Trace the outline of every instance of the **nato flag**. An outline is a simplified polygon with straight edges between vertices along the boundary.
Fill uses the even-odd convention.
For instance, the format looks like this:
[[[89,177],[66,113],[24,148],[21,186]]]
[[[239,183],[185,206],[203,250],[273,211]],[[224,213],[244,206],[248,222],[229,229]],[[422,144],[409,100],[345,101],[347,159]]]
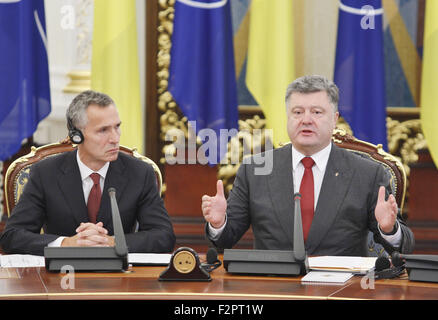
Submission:
[[[386,110],[386,105],[384,71],[383,28],[382,24],[383,16],[381,0],[341,0],[340,3],[334,81],[340,89],[339,106],[340,115],[344,118],[351,127],[356,138],[375,144],[382,144],[383,148],[387,151]]]
[[[220,139],[220,129],[238,129],[238,117],[236,79],[234,61],[233,36],[230,7],[230,1],[226,0],[207,1],[195,0],[176,0],[175,9],[171,54],[169,89],[174,99],[188,120],[196,122],[196,134],[199,136],[201,130],[214,132],[217,139],[217,149],[212,148],[207,151],[217,153],[217,157],[208,156],[210,165],[218,163],[226,151],[226,141]]]
[[[45,28],[44,0],[0,0],[0,128],[0,161],[6,160],[16,153],[20,148],[23,140],[32,136],[40,121],[50,113],[50,93]]]

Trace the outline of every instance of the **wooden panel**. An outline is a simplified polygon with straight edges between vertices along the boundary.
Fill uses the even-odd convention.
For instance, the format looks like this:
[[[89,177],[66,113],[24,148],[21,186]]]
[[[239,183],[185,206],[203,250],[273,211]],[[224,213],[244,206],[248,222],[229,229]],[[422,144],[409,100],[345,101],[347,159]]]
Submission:
[[[204,194],[212,196],[216,194],[216,180],[217,168],[198,164],[180,164],[170,165],[166,164],[164,172],[165,173],[164,180],[166,184],[166,191],[164,197],[165,206],[170,215],[176,236],[176,243],[175,248],[184,247],[189,247],[198,252],[206,252],[209,246],[209,242],[206,238],[204,230],[205,221],[202,214],[201,207],[201,199]]]
[[[164,172],[164,180],[166,184],[166,191],[164,197],[165,206],[170,215],[176,236],[176,248],[184,246],[187,246],[199,252],[206,252],[211,244],[206,238],[205,233],[205,221],[202,214],[201,205],[201,199],[204,194],[211,196],[216,195],[217,168],[206,165],[196,164],[180,164],[170,165],[166,164]],[[253,248],[253,235],[250,229],[236,245],[235,248]]]
[[[176,244],[175,248],[184,247],[189,247],[193,249],[198,252],[206,252],[208,248],[213,246],[207,239],[205,233],[205,221],[203,218],[199,218],[198,220],[186,218],[177,218],[172,220],[173,225],[176,236]],[[253,249],[253,234],[251,229],[245,233],[239,241],[233,248],[246,249]],[[220,249],[218,250],[220,253],[224,250]]]
[[[407,222],[414,233],[416,243],[415,248],[415,253],[431,253],[438,254],[438,204],[437,200],[438,180],[438,171],[433,162],[428,150],[421,150],[418,152],[419,158],[418,162],[410,165],[409,194],[409,200],[408,205],[409,209]]]
[[[217,168],[206,165],[194,164],[180,164],[170,165],[166,164],[164,171],[164,181],[166,184],[166,191],[164,197],[165,206],[172,217],[178,216],[193,217],[202,217],[201,204],[201,199],[204,194],[212,196],[216,195]]]

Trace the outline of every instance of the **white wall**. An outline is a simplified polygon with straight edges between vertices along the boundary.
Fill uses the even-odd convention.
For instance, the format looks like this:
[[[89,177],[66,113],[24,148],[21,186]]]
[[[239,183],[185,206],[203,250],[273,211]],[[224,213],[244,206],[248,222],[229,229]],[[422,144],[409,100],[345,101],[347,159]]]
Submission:
[[[66,136],[67,132],[65,125],[65,112],[69,102],[74,95],[64,93],[63,90],[69,82],[68,72],[71,71],[75,63],[76,41],[76,28],[67,28],[65,24],[66,8],[74,8],[74,0],[56,0],[58,1],[45,0],[46,22],[46,29],[48,41],[48,53],[50,80],[52,110],[48,117],[40,123],[37,130],[34,135],[34,141],[41,144],[50,143],[60,140]],[[62,25],[63,21],[64,27]]]

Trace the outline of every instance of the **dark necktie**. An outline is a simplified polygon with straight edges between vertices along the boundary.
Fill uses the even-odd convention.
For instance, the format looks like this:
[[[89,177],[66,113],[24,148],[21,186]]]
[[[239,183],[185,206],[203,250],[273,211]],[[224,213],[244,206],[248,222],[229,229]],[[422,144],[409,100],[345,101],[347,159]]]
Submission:
[[[314,164],[314,160],[310,157],[306,157],[301,160],[305,169],[304,172],[300,187],[302,219],[304,240],[307,240],[307,236],[311,225],[314,214],[314,182],[312,168]]]
[[[90,176],[93,181],[93,187],[92,187],[89,195],[87,204],[88,210],[89,221],[96,224],[98,212],[100,207],[101,198],[100,179],[100,175],[97,173],[92,173]]]

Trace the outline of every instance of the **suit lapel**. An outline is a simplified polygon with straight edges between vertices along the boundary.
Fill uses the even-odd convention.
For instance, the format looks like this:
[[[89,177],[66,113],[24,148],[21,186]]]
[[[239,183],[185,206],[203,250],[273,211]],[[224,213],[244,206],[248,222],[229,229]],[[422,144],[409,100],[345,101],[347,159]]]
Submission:
[[[269,191],[275,213],[282,227],[283,231],[292,244],[293,224],[293,196],[294,192],[293,187],[292,164],[292,155],[291,144],[289,144],[277,151],[277,153],[273,158],[273,172],[268,177],[268,181]]]
[[[78,226],[82,222],[88,221],[88,213],[84,197],[82,183],[79,168],[76,159],[77,150],[67,153],[65,159],[65,160],[61,165],[57,183],[72,214],[75,218]]]
[[[353,175],[353,171],[344,157],[341,150],[333,144],[327,165],[320,192],[314,216],[306,244],[307,252],[313,252],[318,246],[328,231],[332,226],[341,205],[350,185]]]

